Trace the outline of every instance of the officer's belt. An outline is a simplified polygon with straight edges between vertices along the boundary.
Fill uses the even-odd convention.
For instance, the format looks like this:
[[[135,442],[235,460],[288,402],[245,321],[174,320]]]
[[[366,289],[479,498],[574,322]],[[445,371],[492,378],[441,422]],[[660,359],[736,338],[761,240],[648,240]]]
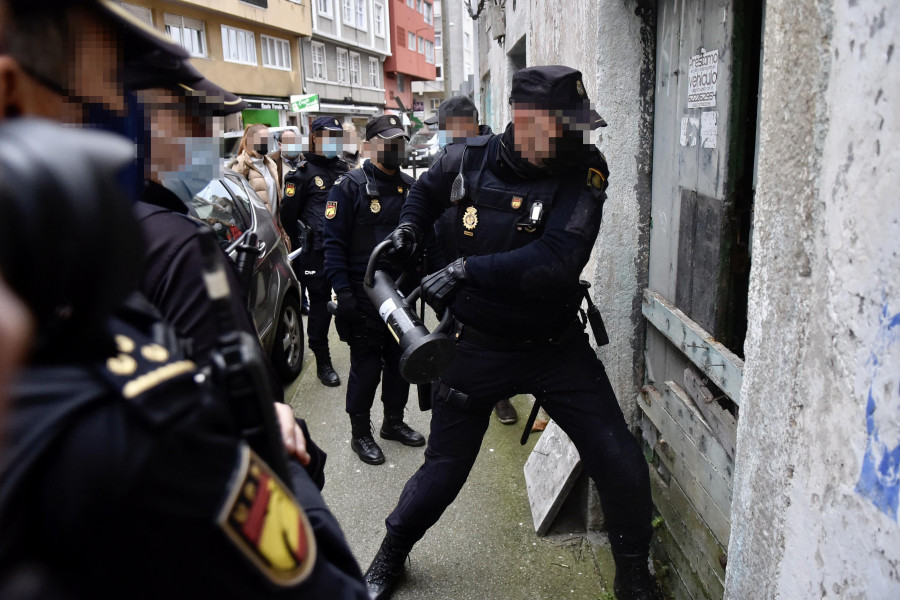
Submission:
[[[553,345],[558,345],[570,339],[576,334],[584,330],[584,326],[579,320],[575,319],[557,335],[550,337],[523,339],[506,338],[483,332],[452,317],[449,329],[450,336],[456,342],[464,340],[475,345],[483,347],[490,350],[507,351],[528,350]]]

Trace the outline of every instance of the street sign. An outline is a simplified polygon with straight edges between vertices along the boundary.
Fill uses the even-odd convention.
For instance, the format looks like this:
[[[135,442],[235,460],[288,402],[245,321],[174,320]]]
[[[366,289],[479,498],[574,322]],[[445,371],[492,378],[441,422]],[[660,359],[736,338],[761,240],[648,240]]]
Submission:
[[[317,112],[320,110],[319,103],[319,94],[307,94],[305,95],[291,95],[290,100],[291,110],[295,112]]]

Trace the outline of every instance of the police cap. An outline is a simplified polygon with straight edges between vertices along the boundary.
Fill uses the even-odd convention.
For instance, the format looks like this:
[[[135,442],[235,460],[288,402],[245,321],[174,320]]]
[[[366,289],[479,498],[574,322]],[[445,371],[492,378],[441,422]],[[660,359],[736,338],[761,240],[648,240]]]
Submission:
[[[581,72],[572,68],[560,65],[548,65],[521,69],[513,74],[510,104],[518,104],[531,105],[537,108],[554,111],[569,122],[586,123],[592,128],[605,126],[607,124],[592,107],[584,86]]]
[[[402,127],[399,117],[395,115],[384,115],[372,118],[366,125],[366,141],[370,140],[377,135],[379,137],[383,139],[393,139],[397,137],[402,136],[409,139]]]
[[[310,131],[313,132],[324,130],[329,131],[342,131],[342,127],[338,119],[333,116],[323,116],[314,120],[310,127]]]
[[[439,107],[438,112],[438,118],[439,122],[444,122],[451,117],[463,117],[470,118],[477,122],[478,120],[478,111],[475,105],[468,96],[454,96],[442,102]]]

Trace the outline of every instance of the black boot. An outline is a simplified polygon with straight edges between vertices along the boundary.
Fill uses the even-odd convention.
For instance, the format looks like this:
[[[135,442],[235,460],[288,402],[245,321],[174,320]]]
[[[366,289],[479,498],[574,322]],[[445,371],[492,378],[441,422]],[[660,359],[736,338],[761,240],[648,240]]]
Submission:
[[[658,587],[648,568],[648,554],[622,554],[614,553],[614,559],[616,566],[616,573],[614,583],[614,590],[617,600],[663,600]]]
[[[359,457],[364,463],[375,465],[381,464],[385,462],[385,458],[382,451],[375,441],[372,435],[370,419],[368,413],[364,414],[355,414],[351,415],[352,436],[351,443],[351,448]]]
[[[377,553],[364,576],[370,600],[386,600],[390,598],[403,572],[405,560],[411,549],[400,544],[393,539],[389,533],[384,539]]]
[[[340,380],[339,376],[334,369],[332,365],[329,351],[327,349],[315,353],[317,368],[317,376],[323,384],[329,387],[336,387],[340,385]]]
[[[402,415],[385,415],[384,421],[380,431],[380,437],[384,439],[398,441],[405,445],[416,447],[421,446],[425,444],[425,439],[423,435],[417,432],[404,423],[403,419]]]

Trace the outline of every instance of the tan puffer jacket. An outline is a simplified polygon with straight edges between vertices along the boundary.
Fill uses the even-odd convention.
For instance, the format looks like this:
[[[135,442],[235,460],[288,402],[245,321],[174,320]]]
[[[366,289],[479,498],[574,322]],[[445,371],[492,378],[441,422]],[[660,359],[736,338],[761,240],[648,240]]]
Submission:
[[[282,192],[282,185],[278,178],[276,165],[270,157],[264,156],[264,163],[276,183],[279,198],[269,199],[268,188],[264,175],[255,167],[250,156],[245,150],[226,166],[245,177],[259,197],[263,201],[276,222],[288,251],[291,251],[291,243],[281,224],[280,217],[280,196]]]
[[[252,158],[245,150],[228,166],[230,168],[239,173],[246,178],[256,193],[269,209],[270,213],[277,217],[279,207],[278,206],[280,198],[270,199],[268,194],[268,190],[265,178],[252,162]],[[264,163],[272,177],[276,183],[279,195],[281,195],[281,184],[278,180],[278,174],[277,167],[270,157],[264,156]]]

